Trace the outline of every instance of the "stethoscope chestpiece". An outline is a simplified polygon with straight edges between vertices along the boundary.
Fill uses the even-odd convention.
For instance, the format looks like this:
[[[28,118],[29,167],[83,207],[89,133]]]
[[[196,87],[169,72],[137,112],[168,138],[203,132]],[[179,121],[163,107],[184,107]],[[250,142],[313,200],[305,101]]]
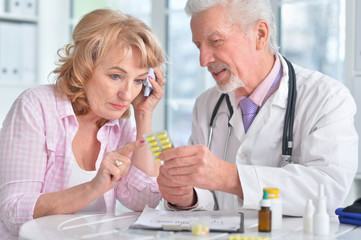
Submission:
[[[291,155],[282,155],[281,159],[282,157],[280,164],[279,162],[279,167],[283,167],[289,164],[293,164],[294,163],[291,158]]]

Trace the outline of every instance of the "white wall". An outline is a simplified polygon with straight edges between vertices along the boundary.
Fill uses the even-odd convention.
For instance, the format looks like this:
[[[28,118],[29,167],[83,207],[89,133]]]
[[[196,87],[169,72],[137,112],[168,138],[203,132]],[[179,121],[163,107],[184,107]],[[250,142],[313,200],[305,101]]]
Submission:
[[[151,16],[152,23],[151,21],[152,28],[159,39],[159,40],[165,50],[166,42],[166,33],[165,31],[166,27],[165,8],[161,6],[165,6],[165,0],[153,0],[152,3],[152,18]],[[159,131],[165,129],[165,103],[164,96],[163,98],[157,106],[153,114],[153,120],[152,125],[153,131]]]
[[[38,64],[38,75],[39,83],[48,83],[48,75],[53,71],[56,66],[54,63],[57,59],[57,49],[64,47],[65,44],[69,42],[70,36],[70,0],[39,0],[39,5],[38,38]]]

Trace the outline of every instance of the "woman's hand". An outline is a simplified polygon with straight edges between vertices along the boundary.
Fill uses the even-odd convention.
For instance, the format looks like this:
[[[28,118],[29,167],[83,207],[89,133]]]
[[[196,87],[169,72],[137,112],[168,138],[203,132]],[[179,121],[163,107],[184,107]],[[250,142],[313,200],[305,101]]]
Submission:
[[[143,146],[145,141],[137,141],[128,144],[123,147],[112,152],[107,153],[102,162],[96,176],[94,177],[92,181],[88,182],[60,191],[42,194],[37,201],[34,209],[34,213],[33,217],[36,218],[49,215],[75,213],[89,205],[92,202],[117,185],[120,178],[125,176],[129,170],[131,163],[130,159],[134,151]],[[121,162],[118,166],[114,163]]]
[[[152,132],[152,115],[155,108],[163,96],[163,88],[165,84],[163,72],[159,68],[155,68],[154,71],[156,79],[149,79],[153,87],[152,93],[146,98],[143,91],[134,99],[132,103],[134,110],[134,114],[136,125],[136,139],[139,140],[143,139],[143,134]],[[147,145],[135,151],[133,162],[134,166],[145,173],[149,176],[153,177],[158,176],[159,170],[160,162],[155,162],[152,157]]]
[[[149,80],[153,87],[153,90],[151,94],[147,97],[143,96],[144,92],[142,90],[140,93],[133,101],[132,104],[134,108],[135,114],[136,117],[139,114],[151,114],[163,96],[164,94],[164,87],[165,83],[164,78],[164,74],[159,68],[155,68],[154,71],[156,78],[156,80],[150,77]]]
[[[91,182],[92,188],[93,189],[101,194],[102,194],[115,187],[118,185],[118,181],[127,174],[131,165],[131,161],[130,159],[134,151],[144,145],[144,141],[135,141],[137,142],[130,143],[117,150],[107,153],[104,158],[97,173],[97,174]]]

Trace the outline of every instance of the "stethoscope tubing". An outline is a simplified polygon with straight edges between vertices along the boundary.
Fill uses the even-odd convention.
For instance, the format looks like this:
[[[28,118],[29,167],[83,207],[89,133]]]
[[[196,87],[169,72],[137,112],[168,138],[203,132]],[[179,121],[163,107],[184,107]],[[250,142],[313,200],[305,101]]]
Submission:
[[[227,114],[228,120],[228,130],[226,139],[225,148],[223,154],[223,159],[225,160],[227,156],[228,148],[229,141],[232,130],[232,127],[229,121],[233,115],[233,110],[228,94],[221,94],[220,98],[218,100],[212,113],[211,120],[209,124],[210,129],[207,146],[210,150],[210,146],[212,141],[213,135],[213,131],[215,127],[215,124],[217,119],[222,113]],[[221,104],[224,98],[226,98],[226,102],[229,113],[224,112],[217,114]]]
[[[286,110],[284,127],[283,132],[282,151],[282,155],[286,156],[290,156],[292,155],[293,145],[293,132],[294,118],[296,99],[297,95],[296,84],[295,72],[293,67],[291,63],[285,58],[284,58],[288,66],[289,78],[289,84],[288,95],[287,106]]]

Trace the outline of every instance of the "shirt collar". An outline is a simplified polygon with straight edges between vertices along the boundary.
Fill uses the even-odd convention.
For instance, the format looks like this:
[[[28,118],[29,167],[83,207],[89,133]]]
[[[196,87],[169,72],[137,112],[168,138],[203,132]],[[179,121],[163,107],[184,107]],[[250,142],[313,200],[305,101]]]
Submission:
[[[252,93],[249,97],[253,102],[259,106],[262,106],[266,99],[265,99],[272,85],[275,81],[281,68],[281,64],[278,53],[275,56],[275,62],[270,72],[267,76],[257,87]],[[246,96],[242,96],[235,94],[236,101],[237,103],[242,99]],[[273,92],[274,91],[278,88],[273,88]]]
[[[59,96],[56,92],[57,96],[56,100],[57,110],[61,119],[65,118],[69,116],[74,116],[75,118],[75,114],[70,100],[65,95]]]

